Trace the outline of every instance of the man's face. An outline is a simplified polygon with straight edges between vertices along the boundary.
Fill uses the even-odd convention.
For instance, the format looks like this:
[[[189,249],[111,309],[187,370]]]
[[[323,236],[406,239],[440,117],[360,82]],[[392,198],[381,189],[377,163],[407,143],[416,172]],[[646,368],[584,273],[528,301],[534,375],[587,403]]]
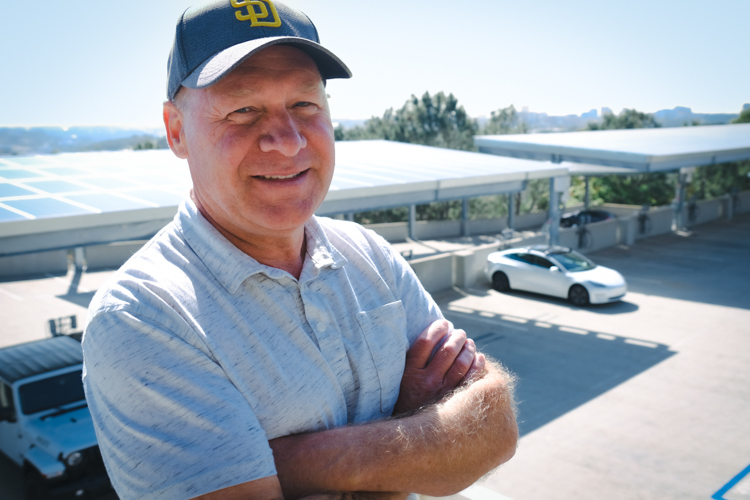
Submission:
[[[180,145],[172,147],[178,155],[187,158],[193,181],[193,196],[215,225],[244,240],[249,236],[273,236],[300,229],[322,202],[330,185],[334,168],[334,135],[325,90],[318,69],[310,57],[298,49],[287,46],[272,46],[250,57],[217,84],[205,89],[181,89],[179,110],[171,109],[180,115]]]

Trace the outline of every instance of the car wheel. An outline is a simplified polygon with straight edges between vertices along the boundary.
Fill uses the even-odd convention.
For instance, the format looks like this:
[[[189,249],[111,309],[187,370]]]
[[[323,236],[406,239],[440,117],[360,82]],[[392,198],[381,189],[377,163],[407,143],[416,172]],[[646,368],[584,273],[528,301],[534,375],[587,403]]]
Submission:
[[[588,292],[584,286],[580,285],[573,285],[569,291],[568,298],[574,305],[579,306],[585,306],[589,304],[589,296]]]
[[[501,292],[510,290],[510,286],[508,278],[506,274],[502,272],[495,272],[492,277],[492,285],[493,289]]]
[[[28,466],[24,472],[24,496],[25,500],[44,500],[49,498],[48,490],[46,480],[35,468]]]

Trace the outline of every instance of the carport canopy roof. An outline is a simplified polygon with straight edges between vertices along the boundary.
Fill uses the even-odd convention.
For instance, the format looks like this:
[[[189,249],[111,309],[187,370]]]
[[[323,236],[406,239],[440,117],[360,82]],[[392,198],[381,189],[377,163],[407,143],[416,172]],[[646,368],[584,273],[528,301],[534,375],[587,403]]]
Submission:
[[[518,191],[523,190],[525,181],[568,174],[564,167],[550,163],[511,158],[505,158],[477,153],[381,140],[368,141],[342,141],[336,143],[336,168],[330,190],[318,213],[327,214],[360,211],[476,196]]]
[[[686,167],[692,167],[750,159],[750,124],[724,125],[570,132],[562,133],[542,133],[521,135],[475,136],[474,141],[481,152],[503,156],[551,161],[557,163],[563,161],[633,169],[642,172],[671,171]]]
[[[72,153],[55,155],[0,158],[0,256],[97,244],[150,237],[173,217],[177,206],[192,184],[186,162],[177,158],[168,150],[138,152],[130,151],[102,153]],[[317,213],[323,215],[370,210],[466,197],[520,191],[528,180],[568,174],[564,167],[547,162],[541,162],[387,141],[336,142],[336,167],[328,195]]]

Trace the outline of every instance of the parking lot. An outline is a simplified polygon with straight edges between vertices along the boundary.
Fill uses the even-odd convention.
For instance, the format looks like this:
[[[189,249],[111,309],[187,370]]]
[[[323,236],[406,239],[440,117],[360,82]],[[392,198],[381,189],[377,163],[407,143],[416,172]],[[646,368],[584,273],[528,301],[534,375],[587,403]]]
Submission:
[[[739,477],[750,461],[750,215],[730,221],[722,220],[698,227],[688,236],[667,235],[643,240],[631,248],[615,247],[590,255],[598,263],[619,270],[629,282],[629,292],[622,302],[578,309],[565,301],[521,292],[498,293],[488,287],[449,290],[435,295],[447,317],[470,334],[484,351],[500,360],[519,376],[518,392],[521,439],[517,453],[510,462],[487,477],[481,486],[515,500],[556,499],[700,499],[721,498],[727,500],[750,499],[750,476]],[[85,308],[94,292],[112,271],[0,282],[0,347],[45,336],[45,320],[74,313],[85,322]],[[21,499],[21,479],[8,460],[0,456],[0,499]]]
[[[720,221],[696,228],[690,236],[667,235],[644,240],[631,248],[612,248],[590,255],[598,263],[619,270],[627,279],[630,291],[622,302],[579,309],[565,301],[521,292],[499,293],[487,288],[450,291],[435,295],[447,317],[468,331],[482,349],[503,362],[519,376],[518,396],[521,439],[516,456],[481,485],[515,500],[556,499],[710,499],[750,464],[750,217],[729,221]],[[739,480],[720,499],[750,499],[750,474]]]

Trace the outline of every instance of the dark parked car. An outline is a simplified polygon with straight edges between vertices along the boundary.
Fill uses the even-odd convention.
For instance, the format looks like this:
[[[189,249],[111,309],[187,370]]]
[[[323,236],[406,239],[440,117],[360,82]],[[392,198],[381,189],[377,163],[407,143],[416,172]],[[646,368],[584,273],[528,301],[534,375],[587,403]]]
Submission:
[[[582,225],[582,222],[587,224],[612,219],[617,219],[616,215],[605,210],[581,210],[571,213],[567,213],[562,216],[560,226],[568,228]]]

